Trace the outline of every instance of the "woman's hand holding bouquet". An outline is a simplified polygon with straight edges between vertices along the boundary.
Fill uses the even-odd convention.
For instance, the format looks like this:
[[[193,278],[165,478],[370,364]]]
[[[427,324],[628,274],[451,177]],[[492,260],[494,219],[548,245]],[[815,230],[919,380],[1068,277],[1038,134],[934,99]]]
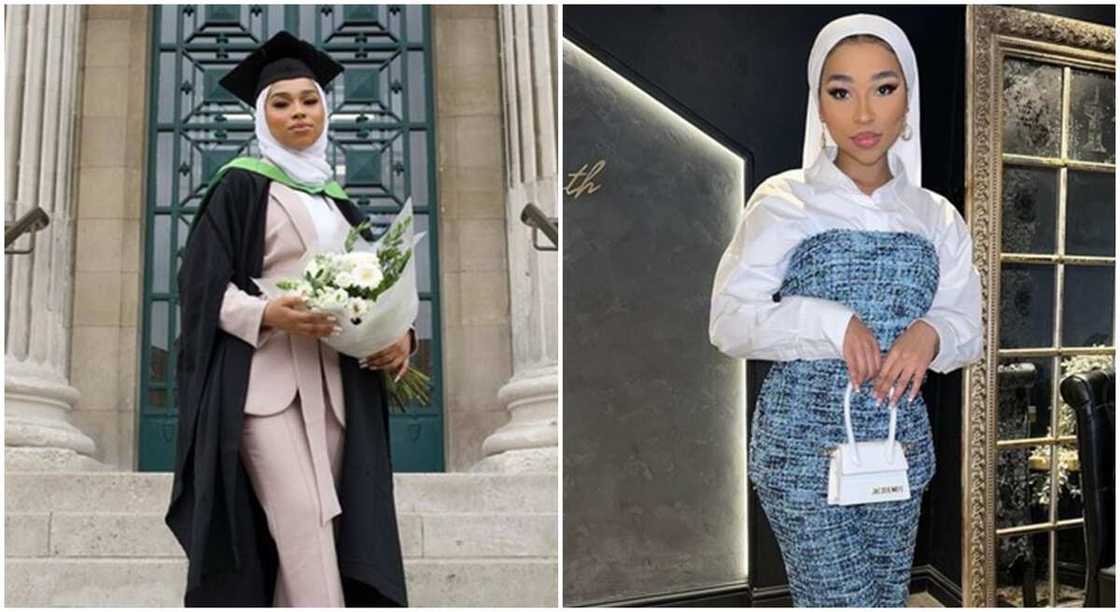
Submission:
[[[363,368],[388,370],[395,373],[393,377],[395,383],[408,371],[411,340],[410,334],[406,333],[399,340],[389,347],[375,354],[359,360],[359,366]]]
[[[336,318],[328,314],[313,312],[306,309],[306,297],[294,295],[288,295],[270,299],[265,309],[262,323],[266,326],[280,329],[290,334],[298,334],[318,338],[328,336],[341,330],[337,323]]]
[[[301,277],[294,279],[252,279],[271,300],[265,314],[267,323],[288,331],[317,337],[340,353],[355,357],[365,362],[390,365],[399,364],[394,347],[404,343],[405,366],[397,365],[399,372],[396,379],[386,373],[386,382],[392,405],[402,409],[410,400],[424,405],[429,402],[428,385],[430,378],[418,370],[407,368],[409,329],[417,316],[419,300],[417,293],[413,249],[424,233],[412,236],[412,204],[409,198],[381,237],[371,244],[359,236],[370,224],[367,220],[351,229],[341,252],[321,252],[312,255]],[[295,308],[302,302],[310,309],[305,312]]]

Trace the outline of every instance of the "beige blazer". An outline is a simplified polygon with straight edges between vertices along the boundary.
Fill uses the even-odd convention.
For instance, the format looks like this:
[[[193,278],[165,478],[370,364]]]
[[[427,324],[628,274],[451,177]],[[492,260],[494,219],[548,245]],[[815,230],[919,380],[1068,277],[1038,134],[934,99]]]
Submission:
[[[345,414],[338,352],[314,338],[261,326],[267,298],[246,293],[231,282],[227,287],[220,313],[220,327],[255,347],[245,404],[245,413],[264,416],[278,413],[290,405],[298,391],[304,402],[321,398],[324,379],[331,404],[339,423],[345,425]],[[299,275],[314,252],[318,237],[315,225],[301,198],[294,189],[273,180],[270,184],[262,272],[263,277],[295,277]],[[350,227],[343,215],[332,206],[337,223]],[[410,330],[412,354],[417,349],[414,329]]]

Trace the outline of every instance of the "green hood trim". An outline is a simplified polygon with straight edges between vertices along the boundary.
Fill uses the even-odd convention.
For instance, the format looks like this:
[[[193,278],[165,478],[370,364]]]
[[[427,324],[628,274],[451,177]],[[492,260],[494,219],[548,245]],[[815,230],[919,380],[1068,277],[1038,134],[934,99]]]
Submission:
[[[218,184],[223,175],[232,168],[240,168],[263,176],[291,187],[314,195],[322,193],[336,199],[352,201],[340,185],[333,180],[319,186],[303,183],[291,178],[280,168],[260,158],[244,156],[235,158],[221,167],[211,179],[203,196],[199,213],[205,208],[205,204],[214,186]],[[193,218],[188,233],[188,237],[203,215],[197,213]]]
[[[213,187],[226,171],[232,168],[238,168],[257,173],[295,189],[315,195],[322,193],[335,199],[352,200],[338,183],[333,180],[318,186],[301,182],[288,176],[282,169],[263,159],[251,157],[237,157],[220,168],[211,180],[207,190]]]

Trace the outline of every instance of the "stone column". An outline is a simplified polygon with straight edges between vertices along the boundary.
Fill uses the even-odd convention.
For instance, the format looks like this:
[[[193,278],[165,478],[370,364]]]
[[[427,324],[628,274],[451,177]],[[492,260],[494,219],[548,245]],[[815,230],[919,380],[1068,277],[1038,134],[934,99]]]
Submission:
[[[557,124],[556,7],[551,5],[502,5],[498,7],[507,177],[505,198],[513,357],[513,376],[498,392],[498,399],[510,412],[510,421],[486,438],[482,448],[487,457],[474,466],[473,470],[511,472],[558,471],[558,253],[533,249],[531,229],[519,220],[524,205],[532,202],[548,216],[557,217]],[[547,243],[543,235],[538,242]]]
[[[72,295],[75,196],[74,189],[79,62],[83,42],[81,25],[84,8],[79,6],[6,6],[6,144],[8,179],[5,194],[5,220],[11,222],[37,205],[50,216],[50,226],[38,233],[32,254],[6,256],[6,304],[5,387],[6,423],[5,457],[7,470],[91,470],[105,467],[88,456],[95,452],[94,442],[70,423],[69,415],[80,394],[70,383],[70,325],[73,302]],[[28,244],[25,237],[16,246]]]

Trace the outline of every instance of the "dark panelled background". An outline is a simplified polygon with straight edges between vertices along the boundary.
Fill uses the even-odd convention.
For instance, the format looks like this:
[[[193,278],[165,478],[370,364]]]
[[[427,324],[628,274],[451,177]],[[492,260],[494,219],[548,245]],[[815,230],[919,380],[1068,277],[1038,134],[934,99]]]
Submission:
[[[737,224],[745,183],[743,159],[669,111],[567,41],[563,44],[564,170],[567,175],[601,160],[607,163],[594,180],[596,191],[564,198],[564,564],[564,602],[569,605],[608,602],[742,582],[745,556],[745,502],[744,375],[742,362],[720,354],[706,339],[712,273]]]
[[[965,8],[961,6],[570,6],[563,7],[564,36],[628,69],[682,107],[700,123],[706,123],[746,150],[740,152],[754,163],[753,182],[747,185],[747,194],[765,177],[800,165],[807,89],[806,62],[817,31],[834,18],[855,13],[878,14],[895,22],[906,31],[918,57],[920,76],[924,186],[948,197],[964,213],[964,131]],[[925,496],[914,567],[928,565],[957,586],[961,581],[961,379],[959,370],[946,376],[931,372],[923,392],[929,406],[938,459],[937,474]],[[779,549],[752,488],[750,499],[750,580],[756,597],[772,593],[782,600],[786,579]],[[1114,6],[1031,5],[1023,8],[1114,26]],[[752,361],[748,368],[748,396],[753,404],[769,363]],[[565,301],[565,334],[572,320]],[[565,272],[565,299],[571,286]],[[572,425],[566,409],[565,433]],[[565,380],[573,371],[566,360]],[[715,269],[694,272],[711,276]],[[748,406],[748,424],[754,405]]]

